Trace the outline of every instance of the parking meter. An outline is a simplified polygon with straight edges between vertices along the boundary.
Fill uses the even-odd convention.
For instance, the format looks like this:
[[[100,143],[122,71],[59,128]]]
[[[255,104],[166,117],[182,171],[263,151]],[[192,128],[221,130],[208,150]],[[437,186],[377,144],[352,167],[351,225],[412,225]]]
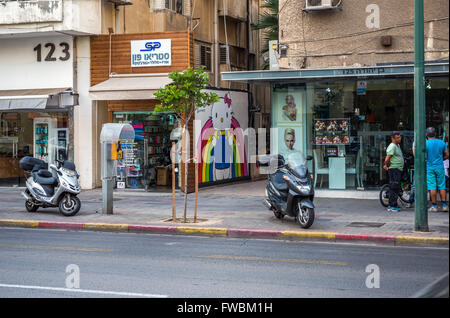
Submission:
[[[134,128],[129,124],[124,124],[108,123],[103,125],[100,137],[101,149],[101,167],[102,189],[102,213],[113,214],[113,191],[114,179],[117,175],[117,160],[123,159],[122,142],[132,142],[135,138]]]
[[[175,173],[174,180],[175,178],[174,183],[175,188],[179,189],[179,180],[178,182],[179,175],[179,171],[178,167],[175,166],[175,164],[180,164],[181,160],[181,156],[180,152],[181,148],[181,137],[182,129],[178,127],[173,129],[170,135],[170,139],[172,143],[172,149],[173,147],[175,151],[174,154],[171,150],[172,168],[174,175]]]

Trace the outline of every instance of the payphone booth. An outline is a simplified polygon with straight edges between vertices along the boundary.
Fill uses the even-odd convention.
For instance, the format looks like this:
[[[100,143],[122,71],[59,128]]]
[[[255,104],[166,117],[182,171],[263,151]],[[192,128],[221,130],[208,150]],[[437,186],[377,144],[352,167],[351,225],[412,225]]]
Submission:
[[[101,167],[102,189],[102,213],[113,214],[113,197],[114,179],[117,174],[117,160],[122,159],[122,151],[121,146],[122,142],[133,142],[135,138],[135,133],[134,129],[130,124],[114,123],[107,123],[102,126],[100,138],[101,148]]]

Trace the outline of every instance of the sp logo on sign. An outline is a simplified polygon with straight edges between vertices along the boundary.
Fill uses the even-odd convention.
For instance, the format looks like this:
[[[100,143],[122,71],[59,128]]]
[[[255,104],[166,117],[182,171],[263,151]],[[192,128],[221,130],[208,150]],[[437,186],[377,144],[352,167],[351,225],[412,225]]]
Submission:
[[[149,51],[154,51],[154,50],[159,48],[161,47],[161,43],[159,42],[146,42],[145,44],[145,48],[147,49],[143,49],[139,50],[142,52]]]

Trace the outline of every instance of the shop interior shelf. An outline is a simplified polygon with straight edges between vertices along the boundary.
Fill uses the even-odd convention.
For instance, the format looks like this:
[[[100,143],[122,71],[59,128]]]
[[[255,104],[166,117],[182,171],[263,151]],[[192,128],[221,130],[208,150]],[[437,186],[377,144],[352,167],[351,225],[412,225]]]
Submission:
[[[316,131],[316,135],[335,135],[348,134],[348,131]]]

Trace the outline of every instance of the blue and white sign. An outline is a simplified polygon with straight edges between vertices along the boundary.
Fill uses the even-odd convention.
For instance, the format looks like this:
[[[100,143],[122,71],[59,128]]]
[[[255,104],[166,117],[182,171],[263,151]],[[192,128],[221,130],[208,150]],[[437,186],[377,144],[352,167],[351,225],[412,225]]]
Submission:
[[[367,86],[367,81],[357,81],[357,95],[364,95],[366,94]]]
[[[131,66],[134,67],[167,66],[170,66],[172,61],[171,60],[171,39],[161,39],[157,40],[147,40],[131,41]]]

